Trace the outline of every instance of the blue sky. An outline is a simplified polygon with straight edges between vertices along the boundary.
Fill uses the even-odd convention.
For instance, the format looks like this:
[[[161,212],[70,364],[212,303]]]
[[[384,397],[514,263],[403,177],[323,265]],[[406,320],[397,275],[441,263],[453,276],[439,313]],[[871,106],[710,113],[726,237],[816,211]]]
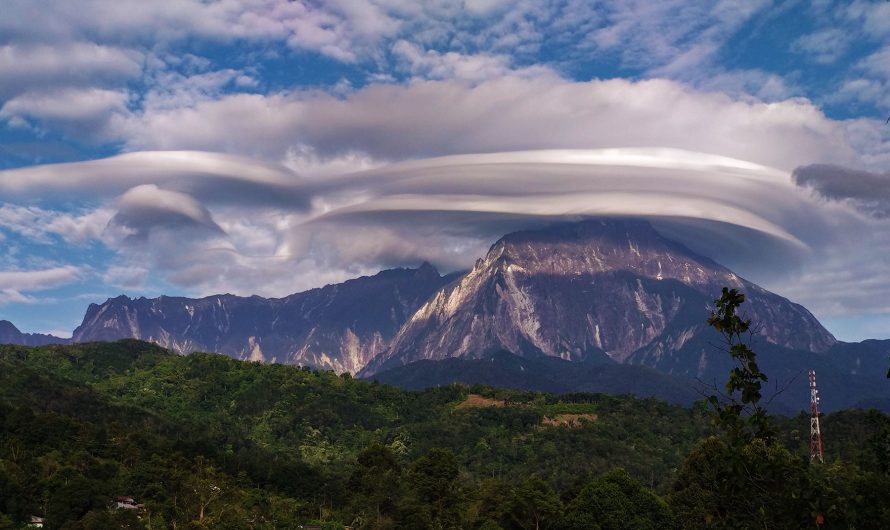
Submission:
[[[131,2],[6,0],[0,24],[0,316],[25,330],[69,335],[89,305],[113,296],[202,295],[224,292],[278,296],[388,267],[431,261],[444,271],[468,267],[500,233],[555,219],[614,213],[683,222],[685,242],[764,286],[807,306],[841,339],[890,338],[890,128],[884,122],[890,113],[890,1],[682,1],[468,0],[464,2],[411,0],[325,1],[248,0]]]

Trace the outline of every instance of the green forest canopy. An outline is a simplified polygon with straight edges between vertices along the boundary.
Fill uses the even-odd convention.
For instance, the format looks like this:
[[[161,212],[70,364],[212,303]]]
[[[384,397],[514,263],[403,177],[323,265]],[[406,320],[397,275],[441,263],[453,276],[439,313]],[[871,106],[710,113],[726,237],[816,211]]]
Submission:
[[[292,366],[243,362],[212,354],[177,356],[149,343],[129,341],[34,348],[0,345],[0,528],[19,528],[33,515],[46,517],[46,528],[290,528],[314,522],[332,528],[604,528],[740,527],[750,525],[795,528],[813,523],[816,517],[863,528],[887,526],[890,488],[890,417],[875,411],[845,411],[824,417],[827,464],[811,466],[808,457],[808,417],[779,418],[777,442],[754,441],[741,449],[730,446],[713,427],[704,402],[689,410],[650,399],[585,394],[557,395],[457,385],[414,392]],[[130,496],[143,506],[140,510],[110,509],[117,497]],[[751,479],[726,488],[725,473],[749,473]]]

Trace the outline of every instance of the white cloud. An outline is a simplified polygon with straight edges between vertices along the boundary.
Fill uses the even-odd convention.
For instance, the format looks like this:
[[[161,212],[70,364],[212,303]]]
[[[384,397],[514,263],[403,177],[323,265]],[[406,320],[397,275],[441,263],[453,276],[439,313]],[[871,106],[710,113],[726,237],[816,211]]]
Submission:
[[[150,87],[142,97],[142,106],[143,110],[158,111],[172,109],[192,107],[199,102],[217,99],[227,85],[242,86],[250,86],[252,80],[241,71],[230,69],[223,69],[204,72],[191,75],[184,75],[178,72],[164,71],[159,72],[152,78]]]
[[[11,271],[0,271],[0,289],[21,292],[46,290],[75,281],[81,277],[83,273],[78,267],[68,265],[39,270]]]
[[[401,61],[408,72],[414,76],[429,79],[455,79],[476,83],[506,76],[525,78],[548,77],[555,78],[559,76],[551,69],[545,66],[537,65],[517,69],[511,66],[512,60],[509,56],[482,54],[469,55],[456,52],[443,53],[433,50],[424,50],[416,45],[402,39],[393,45],[393,52]]]
[[[298,144],[287,148],[282,165],[291,170],[296,174],[314,178],[320,178],[366,170],[383,165],[381,161],[376,160],[366,153],[359,151],[348,151],[333,157],[320,156],[314,147],[304,144]]]
[[[740,2],[731,0],[723,0],[703,2],[687,2],[680,0],[664,2],[650,2],[643,0],[626,2],[605,3],[606,22],[589,37],[598,47],[608,49],[613,48],[618,49],[625,65],[665,73],[681,73],[709,63],[722,45],[731,38],[738,29],[760,11],[771,6],[767,1]]]
[[[572,82],[550,78],[529,80],[510,76],[472,84],[458,81],[419,81],[406,85],[373,85],[339,97],[313,91],[284,92],[267,95],[238,93],[184,108],[149,110],[138,116],[132,116],[117,132],[130,149],[189,149],[232,152],[275,162],[285,160],[289,151],[307,146],[323,161],[360,152],[379,162],[456,153],[516,150],[532,148],[582,148],[658,146],[695,150],[750,160],[789,170],[799,165],[819,161],[852,164],[857,155],[850,147],[843,125],[828,119],[807,100],[795,99],[767,103],[745,96],[736,98],[717,92],[699,91],[680,83],[663,80],[633,82],[622,80]]]
[[[694,83],[698,89],[713,92],[719,92],[743,99],[747,97],[754,101],[758,100],[766,102],[779,102],[790,99],[795,95],[802,92],[799,87],[789,84],[788,80],[778,75],[755,69],[725,71],[718,70],[702,75]]]
[[[855,0],[843,9],[843,16],[856,24],[864,30],[866,34],[873,38],[879,38],[890,35],[890,5],[886,2],[878,2],[862,0]]]
[[[351,61],[361,54],[362,47],[373,49],[380,39],[397,31],[401,23],[389,15],[386,9],[374,2],[331,1],[322,3],[286,2],[278,0],[228,0],[206,3],[183,0],[160,0],[148,2],[122,0],[110,3],[100,0],[85,0],[77,3],[53,2],[36,12],[33,3],[26,0],[10,0],[4,4],[4,16],[0,24],[0,31],[22,40],[36,39],[63,41],[91,38],[101,41],[121,41],[130,45],[147,44],[173,44],[194,37],[223,41],[242,39],[261,41],[286,41],[294,48],[314,50],[337,59]]]
[[[134,265],[123,266],[117,265],[112,265],[106,269],[102,276],[102,280],[106,285],[130,289],[138,289],[144,286],[148,278],[150,273],[149,269],[144,266]]]
[[[102,208],[72,212],[63,212],[32,206],[23,206],[12,204],[1,204],[0,209],[0,228],[22,235],[31,240],[43,243],[51,243],[53,235],[70,244],[79,245],[92,240],[100,239],[105,228],[112,216],[112,211]]]
[[[26,295],[15,289],[0,288],[0,305],[13,304],[13,303],[30,304],[38,303],[39,300],[31,296]]]
[[[830,64],[835,62],[845,55],[851,44],[852,35],[847,31],[837,28],[826,28],[813,33],[801,36],[792,45],[792,50],[806,56],[817,63]]]
[[[200,228],[216,235],[223,231],[215,222],[210,212],[200,203],[192,197],[184,193],[162,189],[153,184],[144,184],[133,188],[124,193],[117,202],[117,212],[111,222],[114,227],[123,229],[126,238],[139,240],[139,245],[154,229],[169,229]]]
[[[231,42],[237,39],[261,45],[268,42],[285,43],[296,50],[310,50],[347,63],[386,64],[386,55],[396,42],[406,41],[422,50],[436,50],[452,68],[465,69],[492,68],[491,59],[503,55],[529,59],[547,43],[557,44],[563,51],[554,63],[585,61],[591,54],[616,56],[626,67],[650,70],[655,68],[676,69],[681,65],[707,62],[744,22],[771,5],[765,1],[708,0],[704,2],[666,1],[586,2],[575,0],[488,0],[460,3],[438,0],[407,2],[399,0],[334,0],[323,2],[286,2],[279,0],[226,0],[210,3],[170,0],[144,2],[120,0],[111,5],[100,0],[50,3],[38,14],[28,0],[9,0],[5,6],[6,17],[0,23],[0,31],[22,41],[65,42],[89,41],[134,47],[172,48],[191,38]],[[24,33],[22,21],[36,19],[40,21]],[[442,71],[433,68],[431,73],[442,76]]]
[[[47,87],[59,85],[68,86],[92,86],[97,83],[108,82],[116,84],[139,76],[142,71],[142,57],[139,52],[87,42],[74,42],[59,46],[44,44],[25,45],[11,44],[0,46],[0,99],[8,99],[16,95],[29,90],[45,91]]]
[[[151,184],[188,194],[205,201],[227,203],[282,203],[296,209],[305,208],[308,203],[308,191],[304,190],[305,182],[286,168],[241,157],[219,153],[181,151],[128,153],[100,160],[63,164],[36,166],[0,171],[0,192],[10,199],[59,198],[86,200],[95,200],[101,197],[114,198],[137,186]]]
[[[890,80],[890,46],[886,46],[863,59],[858,65],[858,68],[877,78],[885,80]]]
[[[845,122],[848,137],[851,145],[858,154],[864,168],[874,171],[890,171],[890,130],[882,117],[877,119],[869,118],[856,119]]]
[[[829,101],[839,101],[844,102],[853,101],[875,103],[879,104],[888,99],[888,95],[883,83],[880,81],[860,77],[848,79],[841,84],[836,94],[829,97]]]
[[[108,128],[115,117],[127,113],[128,92],[95,88],[67,88],[45,92],[29,92],[15,97],[5,102],[0,109],[0,120],[35,119],[48,124],[54,125],[78,138],[110,139]]]

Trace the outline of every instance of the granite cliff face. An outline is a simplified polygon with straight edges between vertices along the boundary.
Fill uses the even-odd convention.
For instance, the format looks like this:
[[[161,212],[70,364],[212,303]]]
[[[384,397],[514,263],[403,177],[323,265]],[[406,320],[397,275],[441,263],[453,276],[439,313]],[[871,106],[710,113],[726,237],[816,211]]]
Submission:
[[[82,324],[73,333],[74,342],[101,341],[134,338],[153,342],[179,353],[206,351],[222,353],[238,359],[306,365],[316,368],[355,373],[386,348],[398,329],[431,294],[454,278],[441,275],[428,263],[417,269],[396,269],[276,299],[219,295],[198,299],[163,296],[155,299],[119,297],[89,306]]]
[[[423,359],[434,360],[452,357],[480,358],[500,349],[525,356],[547,355],[576,362],[607,356],[618,362],[657,366],[665,372],[697,375],[707,368],[707,359],[673,357],[688,341],[707,332],[705,324],[709,305],[724,286],[738,288],[748,295],[747,315],[760,324],[761,339],[790,349],[825,352],[837,341],[805,308],[748,282],[713,261],[661,236],[647,221],[621,220],[596,220],[510,234],[500,239],[469,273],[456,282],[440,289],[403,325],[390,346],[365,369],[364,375]]]

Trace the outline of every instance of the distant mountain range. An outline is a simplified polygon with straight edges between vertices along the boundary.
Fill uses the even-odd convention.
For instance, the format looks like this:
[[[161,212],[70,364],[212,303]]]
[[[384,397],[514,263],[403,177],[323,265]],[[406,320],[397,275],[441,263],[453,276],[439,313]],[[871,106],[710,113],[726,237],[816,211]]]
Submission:
[[[706,324],[710,306],[724,285],[746,293],[745,312],[759,327],[753,344],[771,381],[789,389],[777,401],[795,410],[806,406],[806,384],[799,375],[815,367],[828,409],[853,406],[861,402],[890,404],[890,386],[884,378],[890,341],[838,342],[807,309],[748,281],[710,259],[660,235],[647,221],[607,219],[555,225],[545,229],[512,233],[501,238],[469,272],[442,276],[428,263],[416,269],[396,269],[276,299],[219,295],[198,299],[163,296],[155,299],[118,297],[88,308],[82,324],[72,333],[74,343],[134,338],[150,341],[177,352],[211,351],[246,360],[295,364],[350,373],[412,388],[458,381],[552,391],[596,391],[650,395],[676,402],[691,402],[690,381],[721,385],[731,365],[728,355],[720,349],[720,338]],[[0,323],[0,342],[34,345],[67,341],[49,336],[22,334],[9,323]]]
[[[69,344],[72,340],[57,337],[52,335],[42,334],[23,333],[12,323],[6,320],[0,320],[0,344],[13,344],[29,346],[41,346],[51,344]]]
[[[356,373],[386,348],[403,323],[438,289],[455,279],[455,275],[442,276],[428,263],[416,269],[396,269],[276,299],[219,295],[198,299],[162,296],[156,299],[116,297],[100,305],[90,304],[82,324],[73,332],[73,342],[87,342],[134,338],[156,343],[179,353],[198,351],[218,352],[243,360],[305,365],[342,372]]]

